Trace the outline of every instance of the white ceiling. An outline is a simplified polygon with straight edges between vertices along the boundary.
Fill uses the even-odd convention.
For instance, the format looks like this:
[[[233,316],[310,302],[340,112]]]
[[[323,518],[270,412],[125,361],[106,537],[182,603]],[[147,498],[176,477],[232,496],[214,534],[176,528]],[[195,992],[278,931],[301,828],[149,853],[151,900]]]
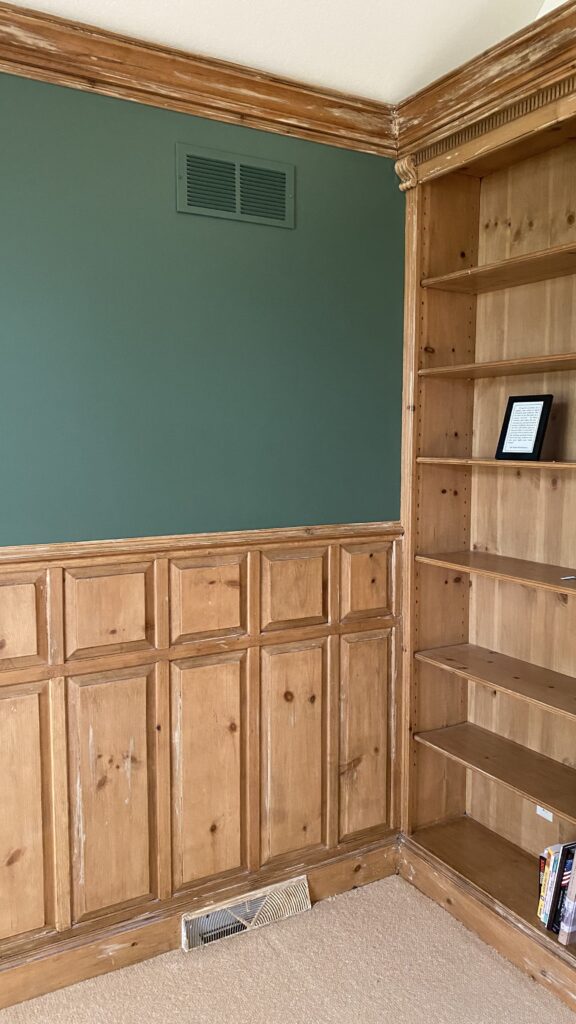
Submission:
[[[291,4],[284,0],[36,0],[11,0],[19,6],[38,9],[128,35],[213,57],[221,58],[309,83],[393,103],[407,96],[560,4],[561,0],[438,0],[292,0]]]

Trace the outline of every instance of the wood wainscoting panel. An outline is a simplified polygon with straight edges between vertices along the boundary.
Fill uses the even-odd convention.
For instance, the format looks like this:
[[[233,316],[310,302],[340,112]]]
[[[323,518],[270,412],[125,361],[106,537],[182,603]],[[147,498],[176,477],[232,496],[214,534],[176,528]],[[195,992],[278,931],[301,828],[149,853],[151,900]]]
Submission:
[[[147,649],[153,646],[153,563],[127,563],[111,565],[98,565],[66,569],[64,580],[65,643],[66,658],[77,658]]]
[[[323,623],[328,622],[328,548],[296,548],[292,549],[264,552],[262,558],[261,609],[262,631]]]
[[[218,555],[172,560],[170,567],[170,638],[172,643],[184,643],[212,636],[240,635],[247,631],[247,556],[243,554]]]
[[[347,635],[341,638],[340,739],[340,839],[376,826],[386,825],[388,813],[388,787],[389,783],[388,750],[388,712],[391,666],[391,630]]]
[[[0,671],[21,668],[46,662],[48,646],[46,600],[46,571],[34,572],[0,575]]]
[[[341,616],[344,621],[391,614],[392,604],[392,580],[391,563],[393,547],[391,542],[369,545],[364,544],[344,545],[341,552]]]
[[[246,652],[192,659],[171,663],[173,776],[172,808],[173,812],[173,883],[176,890],[198,879],[221,874],[241,866],[245,856],[245,822],[243,812],[242,787],[245,774],[244,747],[246,688]]]
[[[326,842],[325,806],[326,744],[326,711],[328,700],[328,664],[326,639],[290,643],[263,648],[261,673],[262,839],[262,861],[266,862],[278,856],[321,845]]]
[[[180,914],[308,871],[313,900],[381,876],[394,869],[393,794],[398,788],[394,751],[394,720],[390,712],[400,628],[398,608],[401,529],[398,523],[376,523],[0,549],[0,750],[0,933],[0,1005],[161,952],[165,938],[163,921],[171,920],[170,948],[178,943]],[[343,619],[341,564],[347,560],[350,586]],[[339,761],[363,763],[339,781]],[[340,660],[344,700],[339,700]]]
[[[68,720],[70,756],[69,779],[71,813],[74,920],[78,921],[113,907],[151,896],[151,867],[152,845],[149,813],[150,781],[148,717],[154,683],[154,666],[147,666],[100,674],[72,677],[68,681]]]
[[[2,778],[0,828],[0,939],[43,928],[46,923],[44,866],[44,832],[43,791],[41,694],[46,691],[47,683],[39,683],[0,689],[0,780]]]

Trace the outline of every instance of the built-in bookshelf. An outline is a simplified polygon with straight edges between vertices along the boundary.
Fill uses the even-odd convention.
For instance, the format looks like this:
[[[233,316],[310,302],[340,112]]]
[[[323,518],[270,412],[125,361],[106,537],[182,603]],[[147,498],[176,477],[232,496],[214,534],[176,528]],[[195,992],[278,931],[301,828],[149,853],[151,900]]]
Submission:
[[[488,905],[564,959],[574,957],[537,918],[539,854],[548,845],[576,840],[576,142],[571,142],[506,165],[501,154],[497,169],[487,174],[471,166],[420,185],[412,201],[413,249],[419,269],[409,286],[407,380],[404,517],[409,539],[406,572],[407,667],[411,688],[406,702],[407,776],[404,829],[413,844],[457,876]],[[496,460],[495,453],[508,396],[553,393],[553,412],[541,462]]]

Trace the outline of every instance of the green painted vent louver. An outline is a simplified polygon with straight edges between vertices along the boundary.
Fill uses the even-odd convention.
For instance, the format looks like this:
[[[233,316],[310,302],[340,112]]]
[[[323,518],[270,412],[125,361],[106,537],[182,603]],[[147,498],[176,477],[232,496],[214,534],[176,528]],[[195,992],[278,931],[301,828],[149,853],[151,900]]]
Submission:
[[[177,147],[177,208],[179,212],[245,221],[287,228],[294,228],[294,166],[223,152],[203,149],[180,143]]]

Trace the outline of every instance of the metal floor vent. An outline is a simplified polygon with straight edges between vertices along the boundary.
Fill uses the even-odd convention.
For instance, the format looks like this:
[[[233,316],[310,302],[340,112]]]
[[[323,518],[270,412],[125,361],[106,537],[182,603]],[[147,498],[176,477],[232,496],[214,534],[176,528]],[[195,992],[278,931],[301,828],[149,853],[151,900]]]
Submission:
[[[203,946],[238,933],[252,930],[293,916],[304,911],[312,909],[306,875],[287,882],[268,887],[249,894],[241,901],[228,901],[207,913],[201,912],[182,915],[182,948],[186,951]]]

